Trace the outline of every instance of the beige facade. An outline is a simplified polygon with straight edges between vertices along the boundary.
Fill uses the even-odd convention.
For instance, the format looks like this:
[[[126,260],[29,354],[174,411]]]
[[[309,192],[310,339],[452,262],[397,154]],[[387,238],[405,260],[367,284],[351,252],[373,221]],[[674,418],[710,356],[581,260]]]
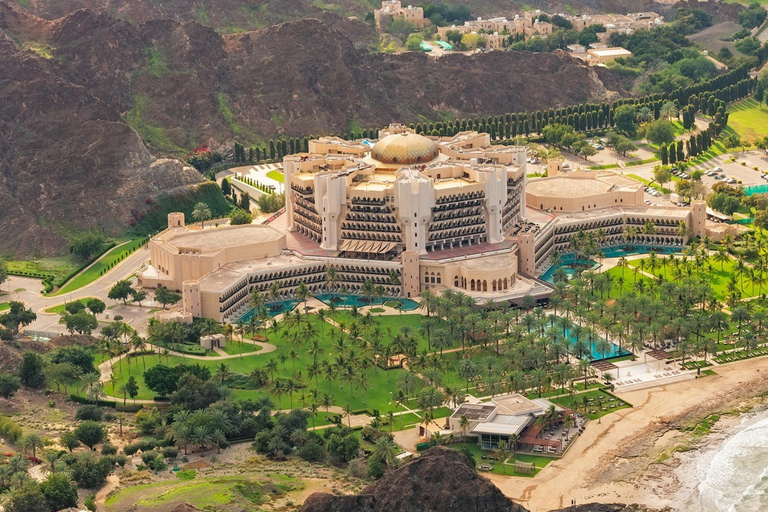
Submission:
[[[564,174],[555,170],[562,167],[557,166],[553,168],[558,175],[530,180],[526,189],[526,199],[528,206],[538,209],[555,213],[566,212],[575,212],[606,208],[616,206],[641,206],[643,202],[643,184],[613,172],[570,171]]]
[[[618,58],[625,58],[633,56],[630,51],[620,47],[611,47],[609,48],[589,49],[586,53],[586,60],[591,64],[604,64],[613,61]]]
[[[424,27],[430,24],[430,20],[424,18],[423,12],[423,8],[410,5],[403,7],[399,0],[383,0],[381,3],[381,8],[374,10],[374,18],[377,30],[382,31],[386,26],[386,18],[395,19],[400,18],[412,23],[418,27]]]

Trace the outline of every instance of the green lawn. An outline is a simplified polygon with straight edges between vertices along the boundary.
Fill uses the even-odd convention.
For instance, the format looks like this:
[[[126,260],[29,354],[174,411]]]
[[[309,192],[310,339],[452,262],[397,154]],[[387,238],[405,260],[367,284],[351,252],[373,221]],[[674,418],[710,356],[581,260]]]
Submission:
[[[142,509],[169,510],[182,502],[207,510],[258,510],[260,505],[267,504],[287,494],[304,489],[304,485],[301,480],[284,475],[267,475],[253,476],[223,476],[212,478],[197,478],[190,481],[174,479],[153,483],[126,487],[109,497],[104,506],[107,511],[119,511],[138,506]]]
[[[276,170],[272,170],[268,172],[267,173],[267,177],[268,177],[272,179],[281,183],[284,183],[284,175],[283,173]]]
[[[753,142],[757,139],[762,137],[768,135],[768,107],[764,104],[759,104],[755,99],[751,98],[728,107],[729,116],[728,121],[729,126],[740,136],[742,140]]]
[[[573,409],[582,414],[584,413],[583,401],[586,396],[588,402],[587,411],[587,417],[592,420],[596,419],[621,409],[631,407],[628,403],[616,398],[601,390],[594,390],[572,396],[564,396],[557,398],[551,398],[550,401],[559,405]],[[614,404],[613,408],[609,407]]]
[[[67,303],[65,303],[45,309],[45,313],[58,314],[62,314],[65,312]],[[83,298],[74,302],[79,302],[84,305],[88,302],[89,298]]]
[[[490,450],[483,450],[469,437],[468,441],[455,443],[446,446],[457,450],[464,446],[471,451],[475,458],[476,464],[491,464],[495,467],[491,472],[495,474],[507,474],[513,476],[533,477],[537,474],[548,464],[554,459],[543,456],[524,454],[516,454],[515,458],[517,461],[534,463],[534,471],[530,474],[515,473],[514,466],[511,462],[507,464],[505,468],[502,467],[501,461],[494,461],[484,460],[483,457],[494,456],[494,452]],[[510,459],[512,458],[510,453]]]
[[[62,295],[79,289],[91,283],[97,279],[102,275],[102,271],[106,271],[112,264],[117,262],[122,258],[126,257],[135,250],[141,247],[145,239],[142,237],[115,247],[99,258],[95,263],[66,283],[55,295]]]
[[[10,308],[10,303],[8,302],[4,302],[0,303],[0,312],[11,309]]]
[[[64,278],[77,270],[82,266],[72,257],[59,257],[57,258],[50,258],[27,260],[11,260],[7,262],[8,271],[49,274],[54,276],[54,281]]]
[[[222,349],[226,354],[232,355],[247,354],[257,352],[262,350],[261,346],[252,344],[247,342],[240,343],[238,338],[236,338],[226,343],[225,347]]]
[[[600,165],[588,166],[588,169],[597,170],[599,170],[614,169],[619,167],[618,164],[613,163],[615,164],[604,164]]]
[[[633,290],[638,286],[636,282],[643,282],[646,286],[651,283],[651,279],[639,273],[636,276],[634,272],[631,268],[614,267],[607,271],[607,273],[611,278],[612,285],[610,293],[610,298],[616,298],[623,294]]]
[[[421,334],[420,329],[425,316],[418,313],[404,314],[395,315],[372,315],[373,321],[380,326],[382,336],[380,341],[384,344],[388,344],[398,333],[402,327],[407,327],[411,335],[415,336],[418,342],[418,351],[428,350],[427,337]],[[350,312],[346,310],[341,310],[335,313],[335,321],[339,323],[343,323],[347,330],[355,320]],[[369,332],[362,331],[362,336],[372,342],[373,330]],[[359,322],[363,316],[358,316],[357,319]],[[442,319],[436,322],[443,323]]]
[[[276,345],[278,349],[268,354],[258,354],[224,360],[212,357],[208,360],[196,360],[177,356],[163,357],[161,363],[173,366],[182,363],[199,363],[210,368],[213,373],[219,364],[226,363],[233,372],[248,374],[256,367],[264,368],[269,360],[277,362],[276,378],[289,378],[293,376],[301,381],[304,387],[293,394],[293,407],[301,406],[317,385],[319,392],[329,392],[333,398],[333,404],[339,406],[350,405],[353,410],[376,409],[384,416],[389,410],[397,411],[397,404],[391,400],[398,374],[404,370],[394,369],[386,371],[376,367],[366,370],[365,390],[358,381],[351,385],[346,378],[337,373],[331,382],[323,376],[317,377],[317,384],[307,376],[307,369],[314,361],[304,342],[306,335],[297,335],[295,326],[281,323],[277,334],[271,328],[267,333],[268,341]],[[340,353],[331,334],[338,331],[327,323],[322,324],[314,315],[309,315],[303,322],[311,321],[323,352],[318,357],[318,362],[327,359],[332,361]],[[127,381],[130,374],[136,377],[139,387],[138,399],[153,399],[154,393],[145,387],[143,379],[144,366],[140,358],[132,360],[130,372],[126,363],[122,361],[122,376],[116,365],[115,373],[118,378],[118,383]],[[249,389],[232,389],[232,398],[241,399],[269,396],[268,390],[263,387],[257,390]],[[271,396],[278,408],[287,409],[291,406],[290,395],[278,397]],[[145,356],[147,369],[159,363],[157,355]],[[112,394],[111,384],[107,384],[104,389],[107,394]],[[353,348],[352,342],[347,341],[348,346]],[[295,355],[295,359],[290,357],[291,352]]]
[[[709,265],[705,264],[704,268],[695,270],[693,275],[704,275],[711,284],[715,297],[722,302],[729,296],[728,286],[731,276],[737,276],[737,292],[741,298],[757,296],[768,291],[768,285],[754,286],[748,275],[738,276],[736,269],[736,260],[732,259],[723,263],[717,262],[714,257],[710,257],[711,271]],[[642,260],[644,271],[666,280],[672,280],[675,276],[673,268],[665,259],[658,257],[659,265],[652,273],[648,266],[649,258],[644,258],[640,260],[632,260],[627,263],[632,267],[639,266]]]

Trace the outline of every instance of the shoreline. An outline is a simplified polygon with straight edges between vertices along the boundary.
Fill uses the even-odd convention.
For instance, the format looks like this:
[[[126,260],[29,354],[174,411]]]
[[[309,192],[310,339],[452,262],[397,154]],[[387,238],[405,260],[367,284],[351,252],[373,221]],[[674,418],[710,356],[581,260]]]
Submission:
[[[768,356],[715,367],[716,375],[618,394],[622,398],[633,404],[633,408],[621,410],[602,418],[602,423],[591,421],[587,428],[562,459],[553,461],[533,479],[485,475],[508,496],[533,512],[546,512],[569,506],[574,498],[578,506],[592,502],[609,503],[640,504],[653,509],[677,510],[679,494],[684,485],[677,477],[677,468],[686,460],[721,441],[741,422],[744,404],[755,405],[768,390]],[[711,433],[695,439],[690,432],[681,432],[680,427],[698,422],[715,412],[724,415],[715,425]],[[687,452],[681,456],[674,448],[682,445]]]

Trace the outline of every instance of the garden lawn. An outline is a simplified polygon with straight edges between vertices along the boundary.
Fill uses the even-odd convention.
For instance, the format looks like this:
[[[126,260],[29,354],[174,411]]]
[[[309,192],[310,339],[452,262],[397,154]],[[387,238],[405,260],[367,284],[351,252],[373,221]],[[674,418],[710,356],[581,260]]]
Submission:
[[[729,116],[728,121],[729,126],[744,140],[753,143],[755,140],[767,135],[766,127],[768,127],[768,107],[764,104],[759,104],[753,97],[746,100],[732,105],[728,107]]]
[[[636,282],[644,282],[646,286],[651,282],[651,279],[639,273],[636,276],[632,268],[613,267],[606,272],[610,276],[612,284],[609,296],[611,299],[617,298],[622,294],[630,292],[636,288]]]
[[[66,311],[66,307],[67,303],[65,303],[45,309],[45,313],[58,314],[62,314]],[[88,302],[89,298],[83,298],[74,302],[81,302],[84,306]]]
[[[66,283],[55,295],[62,295],[81,288],[93,282],[103,275],[102,272],[108,270],[110,266],[131,254],[135,250],[142,247],[145,238],[141,237],[130,241],[115,247],[102,256],[95,262],[85,270],[77,275]]]
[[[556,398],[550,398],[550,401],[556,404],[573,409],[584,415],[583,401],[585,397],[588,401],[587,412],[587,417],[591,420],[597,419],[608,414],[624,408],[632,407],[628,403],[613,397],[601,390],[596,390],[578,394],[576,394],[572,397],[567,395]],[[610,404],[614,404],[615,408],[610,408]],[[610,401],[611,397],[615,400]]]
[[[261,351],[262,347],[258,345],[254,345],[245,341],[241,343],[237,337],[232,340],[228,341],[222,349],[226,354],[231,355],[247,354]]]
[[[494,468],[490,473],[514,476],[533,477],[537,474],[549,463],[554,459],[542,456],[517,453],[515,457],[516,461],[534,463],[534,471],[530,474],[515,473],[512,461],[512,454],[510,454],[509,462],[504,470],[500,461],[491,461],[483,460],[483,457],[494,456],[493,450],[482,450],[472,438],[468,438],[469,440],[465,442],[459,442],[448,445],[447,446],[453,449],[457,450],[464,446],[470,450],[474,456],[477,465],[485,463],[493,464]]]
[[[272,170],[268,172],[267,173],[267,177],[268,177],[280,183],[284,183],[284,175],[283,173],[276,170]]]
[[[418,352],[429,349],[426,336],[421,334],[420,329],[425,316],[418,313],[411,313],[409,314],[387,315],[373,315],[373,321],[381,327],[382,334],[381,343],[385,345],[389,344],[392,340],[400,331],[401,327],[408,327],[418,343]],[[354,320],[351,313],[345,310],[340,310],[335,313],[334,318],[337,323],[344,323],[346,330],[350,325]],[[363,330],[360,334],[371,342],[370,335]],[[437,326],[445,323],[441,319],[437,319]],[[361,314],[357,319],[363,319]]]
[[[304,489],[304,483],[300,480],[283,475],[258,475],[258,477],[238,476],[224,476],[191,480],[173,479],[149,484],[129,486],[110,496],[104,505],[107,512],[118,511],[139,507],[141,510],[156,509],[160,511],[169,510],[182,503],[186,503],[200,509],[213,510],[257,510],[260,505],[269,503],[273,498]]]
[[[741,298],[751,297],[760,295],[768,290],[768,285],[754,286],[748,275],[739,276],[736,270],[736,261],[732,258],[722,264],[710,256],[711,274],[708,265],[701,269],[695,271],[693,275],[703,275],[709,279],[715,296],[719,301],[725,301],[729,295],[728,286],[731,276],[737,276],[737,292]],[[672,280],[674,275],[672,266],[664,258],[658,257],[659,265],[652,273],[648,265],[649,258],[644,258],[640,260],[631,260],[627,263],[632,267],[637,267],[643,261],[643,271],[650,273],[665,280]]]
[[[10,308],[10,303],[8,302],[4,302],[0,303],[0,312],[11,309]]]
[[[11,260],[7,262],[7,267],[9,271],[49,274],[54,276],[54,281],[62,279],[81,268],[82,265],[71,256],[69,257],[50,258],[18,261],[20,260]]]

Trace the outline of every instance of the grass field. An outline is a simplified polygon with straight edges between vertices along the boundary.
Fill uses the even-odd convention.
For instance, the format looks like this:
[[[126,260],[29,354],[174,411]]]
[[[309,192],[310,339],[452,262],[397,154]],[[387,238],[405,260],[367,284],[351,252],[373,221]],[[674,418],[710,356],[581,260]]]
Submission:
[[[1,304],[0,302],[0,312],[11,309],[10,308],[10,303],[6,302],[2,302]]]
[[[268,172],[267,173],[267,177],[268,177],[272,179],[281,183],[284,183],[284,175],[283,173],[276,170],[272,170]]]
[[[657,183],[651,184],[651,181],[643,178],[635,174],[627,174],[627,176],[640,182],[647,186],[649,186],[663,193],[663,194],[667,194],[671,192],[669,189],[662,187]]]
[[[601,390],[596,390],[570,396],[564,396],[557,398],[551,398],[550,401],[559,405],[577,410],[580,413],[584,413],[583,405],[585,397],[588,403],[587,410],[587,418],[594,420],[611,413],[626,408],[630,408],[629,404],[613,397]]]
[[[97,279],[102,275],[102,271],[109,269],[109,266],[117,262],[122,258],[126,257],[135,250],[141,247],[144,237],[124,243],[112,249],[102,256],[93,264],[85,270],[66,283],[55,295],[62,295],[81,288],[91,283]]]
[[[764,104],[759,104],[755,99],[751,98],[728,107],[729,116],[728,123],[733,129],[744,141],[748,141],[752,143],[757,139],[768,135],[768,107]]]
[[[45,313],[56,314],[62,314],[65,312],[67,303],[65,303],[45,309]],[[77,301],[85,305],[90,298],[84,298]]]
[[[651,279],[639,273],[636,275],[630,267],[630,269],[618,267],[613,267],[607,272],[611,277],[612,285],[610,293],[610,298],[616,298],[623,294],[634,290],[637,286],[636,282],[644,282],[646,286],[651,282]]]
[[[56,258],[50,258],[27,260],[11,260],[7,262],[8,271],[27,272],[32,272],[54,275],[54,281],[64,278],[77,270],[82,266],[71,257],[60,257]]]
[[[515,457],[516,461],[533,463],[535,470],[530,474],[515,473],[513,464],[508,463],[504,469],[500,461],[486,461],[482,457],[494,456],[493,451],[487,450],[483,450],[474,442],[469,437],[470,441],[455,443],[446,446],[458,450],[463,446],[468,448],[474,456],[477,464],[489,463],[494,466],[492,473],[497,474],[505,474],[526,477],[533,477],[541,471],[541,470],[554,459],[548,457],[517,453]],[[510,459],[512,458],[510,453]]]
[[[284,475],[268,474],[256,476],[228,476],[190,480],[174,479],[155,483],[126,487],[108,498],[105,504],[106,511],[123,511],[128,508],[141,511],[160,510],[169,510],[179,504],[186,503],[205,510],[237,511],[251,511],[262,510],[261,507],[305,488],[304,484],[301,480]]]

